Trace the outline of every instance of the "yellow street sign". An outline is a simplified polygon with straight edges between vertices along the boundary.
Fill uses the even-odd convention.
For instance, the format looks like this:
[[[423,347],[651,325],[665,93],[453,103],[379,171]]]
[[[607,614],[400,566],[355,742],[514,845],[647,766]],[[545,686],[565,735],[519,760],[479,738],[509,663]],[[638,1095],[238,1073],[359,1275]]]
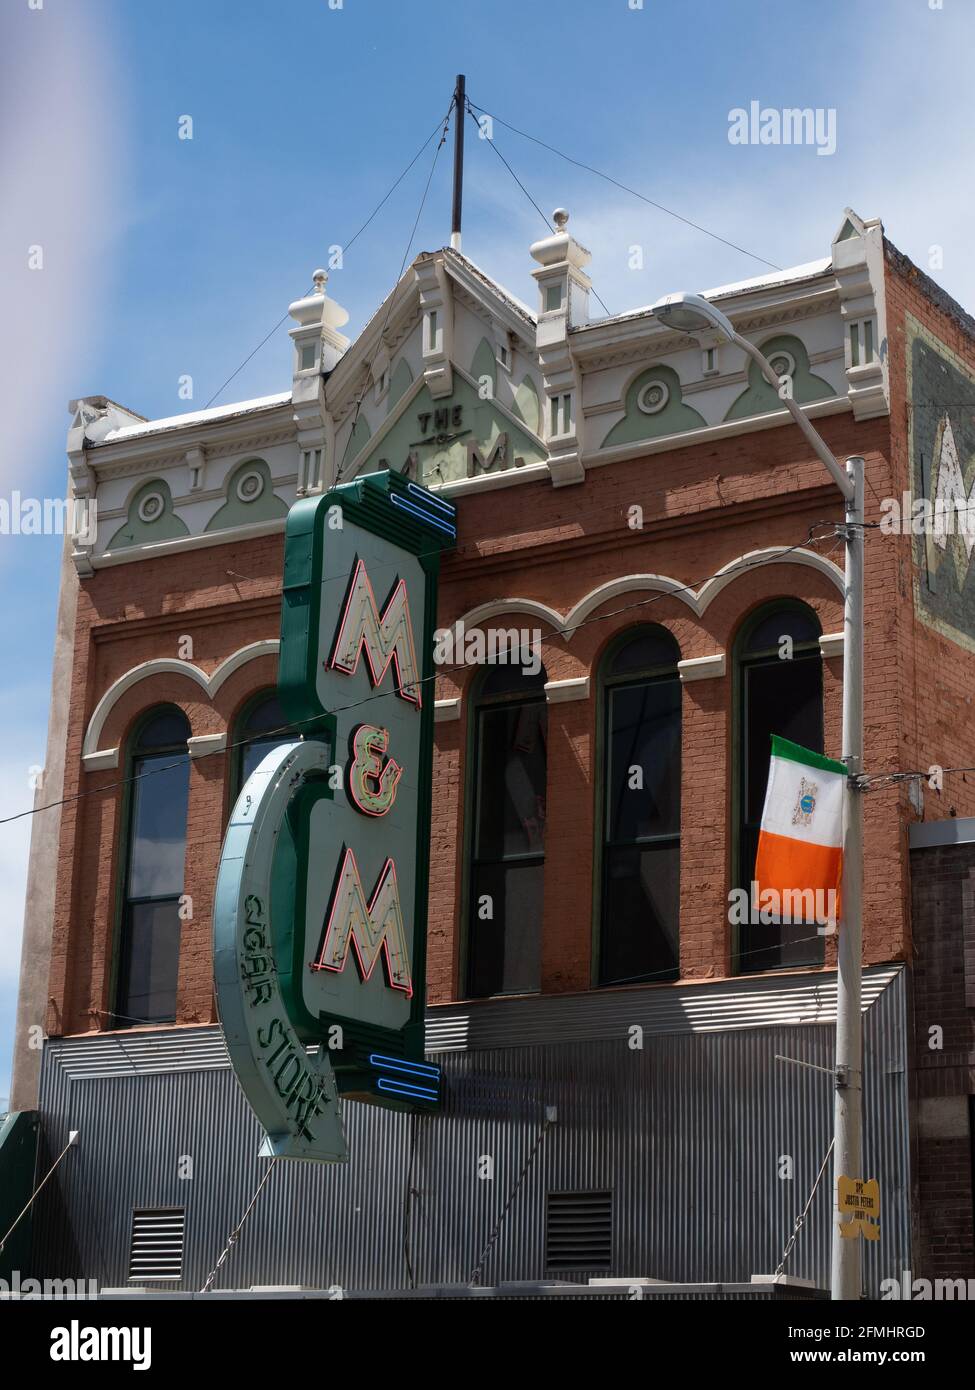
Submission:
[[[879,1182],[875,1179],[868,1181],[840,1176],[838,1180],[838,1205],[840,1216],[841,1235],[846,1238],[855,1238],[862,1234],[866,1239],[877,1240],[880,1235],[880,1197]]]

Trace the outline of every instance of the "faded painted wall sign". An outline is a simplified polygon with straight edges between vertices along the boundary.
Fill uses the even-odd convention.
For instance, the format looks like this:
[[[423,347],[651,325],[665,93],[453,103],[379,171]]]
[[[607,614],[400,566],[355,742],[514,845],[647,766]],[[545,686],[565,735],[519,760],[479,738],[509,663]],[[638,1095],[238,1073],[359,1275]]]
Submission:
[[[278,686],[279,700],[304,737],[267,755],[245,786],[232,815],[220,863],[215,911],[215,970],[220,1013],[236,1075],[268,1135],[266,1151],[294,1157],[344,1158],[339,1094],[404,1110],[437,1104],[440,1070],[424,1061],[425,952],[433,741],[433,637],[440,552],[455,541],[455,507],[398,475],[384,471],[294,505],[287,521]],[[317,1062],[307,1059],[308,1045],[318,1045]]]
[[[916,612],[924,623],[968,649],[975,650],[975,375],[955,354],[908,315],[908,367],[909,433],[913,499],[923,502],[923,524],[914,525],[914,587]]]

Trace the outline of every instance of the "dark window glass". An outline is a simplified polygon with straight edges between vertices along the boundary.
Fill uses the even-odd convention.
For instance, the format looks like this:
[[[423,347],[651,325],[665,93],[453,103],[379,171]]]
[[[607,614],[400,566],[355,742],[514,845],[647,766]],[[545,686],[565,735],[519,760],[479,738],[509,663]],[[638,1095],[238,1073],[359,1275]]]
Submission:
[[[744,651],[749,654],[766,654],[777,650],[784,635],[791,637],[794,643],[817,642],[821,630],[814,614],[801,610],[778,610],[759,617],[749,629],[745,639]]]
[[[511,676],[512,668],[498,667],[485,678],[474,714],[474,787],[469,919],[469,991],[474,996],[538,991],[539,986],[546,797],[546,707],[542,688],[546,677]],[[494,679],[496,673],[507,669],[508,675]]]
[[[173,748],[185,744],[189,731],[185,716],[178,710],[166,710],[149,719],[139,733],[137,741],[137,751],[141,752],[161,748]]]
[[[183,891],[189,771],[186,743],[190,730],[184,715],[178,710],[164,710],[146,722],[137,735],[132,764],[133,781],[130,796],[128,846],[119,959],[116,1013],[118,1023],[171,1021],[175,1017],[180,934],[179,899]]]
[[[537,859],[529,862],[477,864],[474,869],[472,884],[474,892],[471,962],[471,996],[478,997],[506,993],[530,993],[538,991],[540,975],[541,918],[543,903],[543,862]],[[489,919],[478,918],[478,906],[485,897],[491,900],[493,916]]]
[[[603,919],[604,927],[601,959],[603,983],[617,983],[652,978],[663,980],[676,977],[679,960],[679,843],[648,846],[636,845],[606,847],[605,855]]]
[[[632,842],[680,834],[680,683],[675,677],[608,689],[608,839],[609,843]]]
[[[779,735],[819,753],[823,752],[823,715],[822,662],[818,644],[819,624],[807,610],[782,609],[761,616],[743,635],[738,666],[739,736],[738,764],[739,846],[738,884],[748,891],[752,882],[770,763],[772,734]],[[738,972],[745,973],[823,963],[824,941],[813,924],[793,923],[785,925],[746,924],[738,928]],[[781,636],[793,636],[794,644],[791,660],[778,657]]]
[[[189,758],[161,752],[154,756],[136,758],[133,770],[137,780],[133,782],[127,896],[132,899],[178,896],[182,893],[189,770]]]
[[[542,691],[546,680],[543,669],[536,674],[526,673],[520,665],[508,663],[491,666],[484,675],[479,695],[481,701],[498,696],[508,694],[525,696],[533,690]]]
[[[603,683],[605,800],[602,819],[603,831],[600,926],[600,984],[676,978],[679,966],[680,779],[681,775],[681,688],[676,669],[680,653],[672,637],[660,628],[638,633],[608,657]]]
[[[175,1018],[180,934],[181,924],[178,915],[178,899],[129,904],[127,930],[123,945],[120,975],[122,983],[119,1006],[121,1026],[130,1021],[170,1021]]]
[[[238,792],[269,751],[285,743],[294,742],[298,735],[292,732],[282,734],[274,731],[288,728],[289,721],[275,695],[270,694],[254,704],[240,726],[234,741],[243,743],[239,751]]]
[[[609,664],[609,672],[611,676],[645,673],[655,668],[673,668],[679,659],[679,651],[674,640],[669,633],[652,631],[636,636],[617,649]]]
[[[513,703],[479,710],[478,783],[477,791],[475,856],[479,861],[509,859],[544,854],[546,749],[545,744],[546,706],[542,700],[529,703]]]

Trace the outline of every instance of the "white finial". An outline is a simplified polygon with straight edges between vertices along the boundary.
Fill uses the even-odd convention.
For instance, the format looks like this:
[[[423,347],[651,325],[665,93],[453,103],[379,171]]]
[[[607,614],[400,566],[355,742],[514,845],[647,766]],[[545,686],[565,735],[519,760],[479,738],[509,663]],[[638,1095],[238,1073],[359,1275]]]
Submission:
[[[313,273],[313,283],[316,294],[324,295],[328,277],[327,273],[323,268],[318,268]]]
[[[569,218],[569,212],[563,208],[556,208],[552,215],[553,221],[560,232],[564,231]]]

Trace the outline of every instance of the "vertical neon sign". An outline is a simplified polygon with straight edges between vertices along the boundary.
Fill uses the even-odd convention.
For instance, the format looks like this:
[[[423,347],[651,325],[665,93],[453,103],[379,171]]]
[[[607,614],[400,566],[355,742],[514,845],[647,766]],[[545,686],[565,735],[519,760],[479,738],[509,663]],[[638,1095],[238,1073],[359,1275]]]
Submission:
[[[323,1068],[329,1062],[338,1094],[397,1108],[429,1107],[438,1100],[439,1071],[423,1061],[426,932],[433,744],[433,638],[440,553],[455,543],[455,507],[397,474],[385,472],[356,480],[292,507],[287,520],[278,687],[280,702],[303,736],[294,747],[318,746],[317,766],[295,782],[275,826],[267,892],[273,973],[290,1029],[300,1044],[319,1044]],[[217,944],[223,940],[221,1013],[253,1021],[236,999],[244,967],[232,951],[232,909],[226,905]],[[261,1066],[254,1037],[240,1029],[230,1056],[249,1099]],[[288,772],[271,754],[261,766],[270,785]],[[249,782],[233,815],[244,805]]]

